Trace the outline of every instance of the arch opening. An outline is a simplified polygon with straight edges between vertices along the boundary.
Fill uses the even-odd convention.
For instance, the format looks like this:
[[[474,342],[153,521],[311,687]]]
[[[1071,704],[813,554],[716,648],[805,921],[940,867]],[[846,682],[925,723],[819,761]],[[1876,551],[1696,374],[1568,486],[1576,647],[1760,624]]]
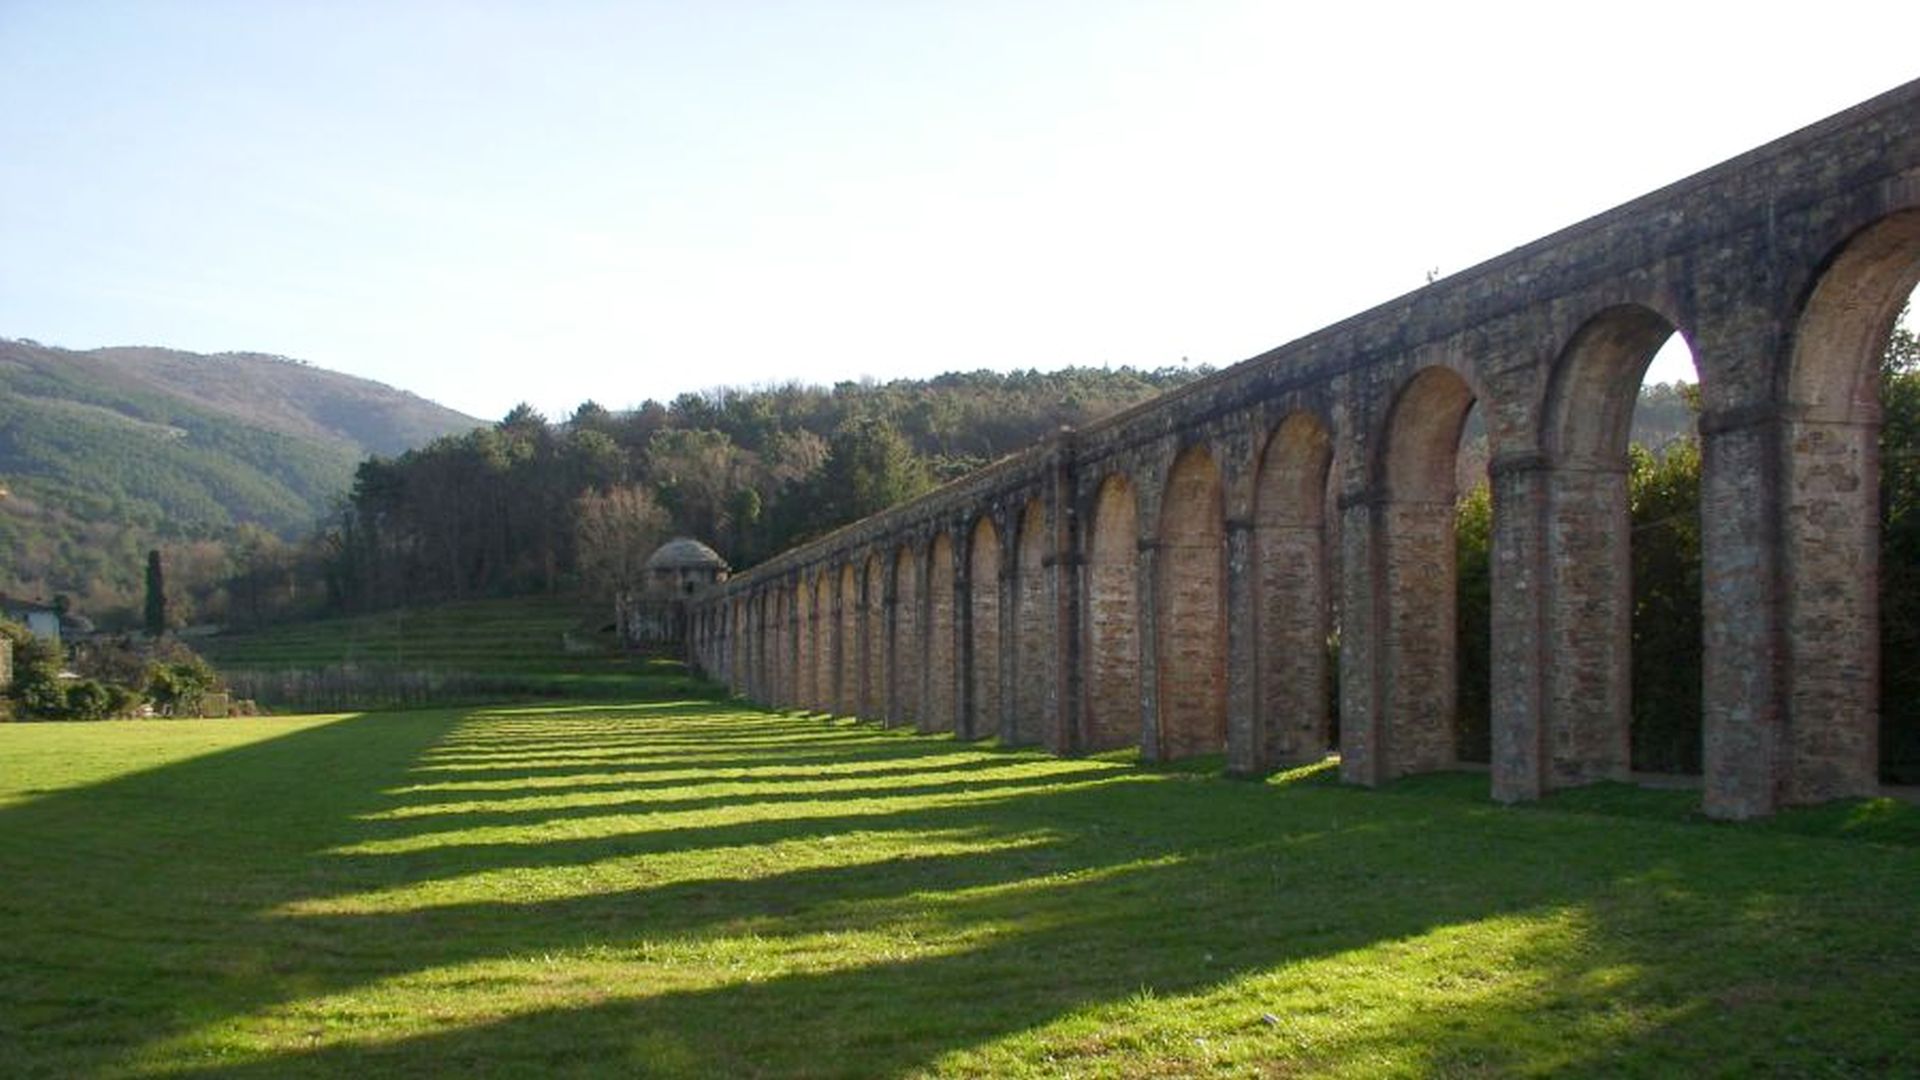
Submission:
[[[843,715],[854,716],[861,714],[863,682],[862,664],[864,659],[860,641],[860,603],[855,565],[849,562],[843,565],[838,576],[838,623],[836,636],[837,680],[836,711]]]
[[[1566,786],[1638,773],[1699,774],[1702,753],[1698,402],[1697,377],[1689,345],[1665,316],[1641,305],[1622,305],[1599,312],[1577,330],[1555,364],[1546,419],[1551,470],[1547,488],[1546,639],[1541,647],[1548,662],[1543,686],[1550,786]]]
[[[860,715],[869,719],[883,720],[886,715],[887,685],[886,656],[887,634],[884,597],[884,564],[879,552],[873,552],[866,561],[864,575],[865,594],[862,609],[862,629],[864,682]]]
[[[954,545],[945,531],[936,534],[929,547],[927,580],[928,640],[926,658],[927,686],[921,720],[921,730],[949,732],[956,730],[956,679],[958,642],[956,616]]]
[[[1461,569],[1461,535],[1476,537],[1468,558],[1486,547],[1478,538],[1491,535],[1491,504],[1485,488],[1487,442],[1478,428],[1468,431],[1477,396],[1465,378],[1448,367],[1424,367],[1404,385],[1388,415],[1386,435],[1376,466],[1385,497],[1375,517],[1384,558],[1385,611],[1380,660],[1384,677],[1383,708],[1374,737],[1375,772],[1380,779],[1453,767],[1462,760],[1486,759],[1488,742],[1487,609],[1476,603],[1462,603],[1462,581],[1473,586],[1472,597],[1487,594]]]
[[[1096,494],[1087,581],[1088,670],[1083,746],[1094,753],[1138,744],[1141,738],[1140,632],[1138,622],[1138,503],[1131,481],[1120,473],[1105,478]]]
[[[1296,411],[1286,416],[1270,435],[1261,457],[1255,494],[1256,622],[1259,707],[1256,759],[1262,767],[1322,759],[1332,747],[1332,553],[1326,509],[1333,452],[1332,438],[1317,416]]]
[[[1909,315],[1920,275],[1920,208],[1891,213],[1846,240],[1819,275],[1799,316],[1782,388],[1785,406],[1783,534],[1789,683],[1786,753],[1791,755],[1785,799],[1790,803],[1873,793],[1880,783],[1920,784],[1920,485],[1914,457],[1920,430],[1920,362]]]
[[[1002,709],[1000,608],[1001,547],[997,530],[989,517],[981,516],[971,531],[968,568],[969,626],[969,710],[965,731],[969,737],[978,738],[1000,734]]]
[[[794,631],[796,638],[793,679],[795,706],[803,710],[811,710],[816,706],[817,648],[817,637],[815,591],[809,578],[803,576],[796,585],[794,601],[796,624]]]
[[[1047,546],[1046,507],[1037,499],[1031,499],[1021,511],[1016,554],[1017,587],[1016,591],[1017,615],[1015,619],[1013,741],[1025,745],[1047,739],[1048,689],[1054,657],[1053,620],[1048,609],[1045,557]]]
[[[1165,760],[1221,752],[1225,750],[1227,701],[1227,649],[1224,487],[1219,469],[1205,447],[1195,446],[1182,453],[1169,472],[1161,505],[1157,555],[1155,616],[1159,734],[1157,755]]]
[[[888,717],[891,723],[918,726],[924,711],[921,675],[924,670],[924,648],[921,633],[921,592],[919,578],[920,559],[915,547],[904,545],[896,550],[893,560],[894,604],[893,650],[890,680],[893,690],[893,713]]]
[[[817,574],[812,585],[814,608],[814,655],[815,663],[813,693],[808,705],[815,711],[831,714],[835,708],[837,664],[838,655],[836,615],[832,601],[834,577],[828,569],[823,568]]]

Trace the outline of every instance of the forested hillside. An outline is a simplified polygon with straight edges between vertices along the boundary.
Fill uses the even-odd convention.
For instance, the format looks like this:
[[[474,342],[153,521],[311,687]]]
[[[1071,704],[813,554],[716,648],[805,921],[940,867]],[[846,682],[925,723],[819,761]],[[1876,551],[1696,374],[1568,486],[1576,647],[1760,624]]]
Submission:
[[[200,355],[160,349],[120,348],[78,352],[0,338],[0,552],[0,591],[34,598],[65,594],[85,613],[105,613],[137,601],[148,548],[197,546],[196,557],[217,561],[225,547],[304,537],[347,489],[357,463],[371,452],[397,452],[479,421],[377,383],[257,354]]]
[[[971,372],[921,380],[713,391],[615,413],[589,401],[557,423],[522,406],[496,425],[441,440],[394,459],[370,459],[357,472],[351,499],[327,533],[324,572],[331,604],[346,611],[423,600],[583,587],[607,593],[633,577],[654,543],[675,532],[703,538],[737,566],[748,565],[799,541],[864,516],[1031,444],[1066,425],[1083,425],[1195,378],[1199,370],[1080,369],[1051,372]]]

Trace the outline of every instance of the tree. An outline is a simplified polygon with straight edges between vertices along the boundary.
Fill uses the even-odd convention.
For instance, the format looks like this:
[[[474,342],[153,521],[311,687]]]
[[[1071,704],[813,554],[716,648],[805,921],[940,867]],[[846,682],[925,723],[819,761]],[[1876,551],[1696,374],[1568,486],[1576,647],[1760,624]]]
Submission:
[[[1908,327],[1904,311],[1885,350],[1880,373],[1883,422],[1880,436],[1881,462],[1880,640],[1881,660],[1880,740],[1883,782],[1905,784],[1920,783],[1920,339]]]
[[[1492,509],[1489,486],[1483,482],[1473,487],[1459,501],[1456,510],[1456,556],[1457,572],[1456,645],[1457,695],[1455,723],[1456,753],[1461,761],[1489,762],[1491,747],[1491,603],[1490,556]]]
[[[573,511],[578,569],[584,584],[604,595],[616,595],[640,585],[646,560],[663,540],[669,522],[666,513],[646,488],[629,485],[602,492],[590,491],[576,498]]]
[[[809,486],[803,530],[812,535],[821,534],[920,495],[933,486],[926,466],[895,426],[881,417],[868,415],[850,420],[835,433],[819,474]]]
[[[167,629],[168,613],[165,578],[161,552],[157,548],[148,552],[146,576],[145,629],[150,636],[157,638],[163,635]]]
[[[0,621],[0,635],[12,643],[13,681],[6,694],[24,716],[52,719],[63,715],[67,703],[60,676],[62,658],[57,647],[32,634],[27,628],[16,623]]]
[[[1638,445],[1629,447],[1629,492],[1634,609],[1632,619],[1632,767],[1639,771],[1694,774],[1701,770],[1702,582],[1699,522],[1700,450],[1696,437],[1670,442],[1659,456]]]
[[[160,713],[170,716],[193,716],[199,713],[206,694],[215,690],[219,684],[218,675],[199,657],[189,652],[176,660],[157,659],[149,666],[144,689]]]

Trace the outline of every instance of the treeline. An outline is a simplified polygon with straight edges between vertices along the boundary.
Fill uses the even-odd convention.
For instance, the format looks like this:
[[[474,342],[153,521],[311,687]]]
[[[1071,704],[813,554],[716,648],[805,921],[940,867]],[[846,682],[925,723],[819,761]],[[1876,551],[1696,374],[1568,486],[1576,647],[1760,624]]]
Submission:
[[[360,464],[347,497],[307,543],[275,545],[256,535],[221,577],[187,573],[182,580],[204,582],[201,594],[181,597],[182,610],[240,625],[470,597],[615,588],[638,573],[642,559],[667,535],[690,535],[710,544],[735,566],[745,566],[1036,443],[1063,426],[1083,425],[1197,378],[1205,369],[1113,369],[957,373],[926,380],[715,390],[615,413],[589,400],[557,422],[522,404],[500,421],[391,458],[373,457]]]

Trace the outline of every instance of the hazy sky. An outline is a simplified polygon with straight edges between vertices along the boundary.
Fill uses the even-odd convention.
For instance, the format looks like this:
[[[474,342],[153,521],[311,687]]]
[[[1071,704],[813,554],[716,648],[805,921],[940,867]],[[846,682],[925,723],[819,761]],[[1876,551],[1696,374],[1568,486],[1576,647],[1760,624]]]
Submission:
[[[394,384],[488,419],[524,399],[558,419],[588,397],[614,408],[710,386],[925,375],[955,369],[1238,361],[1637,196],[1920,75],[1920,3],[1310,3],[886,0],[863,3],[364,3],[0,0],[0,334],[78,348],[120,343],[280,353]]]

